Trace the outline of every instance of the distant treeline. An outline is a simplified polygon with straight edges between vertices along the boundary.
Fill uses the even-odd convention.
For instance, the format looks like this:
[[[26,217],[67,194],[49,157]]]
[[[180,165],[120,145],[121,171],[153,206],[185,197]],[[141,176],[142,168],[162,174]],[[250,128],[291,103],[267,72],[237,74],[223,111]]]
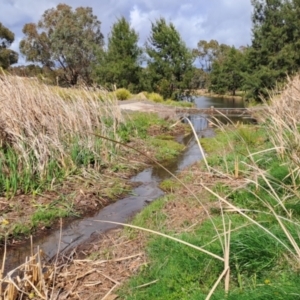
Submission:
[[[246,98],[258,99],[262,96],[267,96],[270,89],[283,85],[288,75],[297,73],[300,65],[300,0],[252,0],[253,9],[252,20],[252,44],[237,49],[233,46],[222,44],[215,40],[200,40],[195,49],[189,49],[172,23],[162,18],[152,21],[151,32],[143,48],[138,46],[139,35],[124,17],[119,18],[113,25],[106,46],[101,29],[101,23],[90,7],[79,7],[74,9],[66,4],[60,4],[55,8],[46,10],[37,24],[33,23],[25,24],[23,28],[24,36],[20,43],[20,52],[31,65],[12,67],[18,60],[18,54],[9,48],[14,40],[14,34],[0,22],[0,66],[18,76],[37,77],[49,84],[72,86],[79,84],[96,85],[109,89],[115,87],[129,89],[133,94],[141,91],[158,92],[165,98],[179,99],[185,91],[204,88],[219,94],[230,93],[234,96],[237,90],[245,92]]]

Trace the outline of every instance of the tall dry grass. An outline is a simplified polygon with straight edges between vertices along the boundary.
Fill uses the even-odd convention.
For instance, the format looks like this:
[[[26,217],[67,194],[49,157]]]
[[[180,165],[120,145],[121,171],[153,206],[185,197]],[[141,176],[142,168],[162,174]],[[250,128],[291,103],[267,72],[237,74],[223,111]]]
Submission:
[[[270,131],[270,138],[278,154],[282,156],[286,155],[294,164],[295,170],[298,176],[300,164],[300,108],[300,76],[298,76],[289,80],[286,88],[283,92],[280,97],[271,97],[270,105],[267,105],[267,113],[265,116],[265,121],[269,123],[268,127]]]
[[[285,191],[285,199],[273,188],[273,183],[270,177],[266,176],[266,170],[261,169],[256,158],[258,152],[254,153],[248,147],[250,137],[246,137],[245,132],[238,131],[238,137],[241,143],[245,142],[245,147],[248,151],[248,155],[251,159],[247,166],[247,172],[242,175],[247,177],[240,188],[247,189],[244,183],[255,184],[258,189],[265,190],[265,194],[269,196],[267,199],[257,197],[257,203],[262,202],[267,210],[258,210],[254,213],[272,215],[277,222],[286,237],[282,240],[273,233],[265,224],[265,222],[261,222],[250,214],[251,210],[246,207],[240,207],[234,204],[226,197],[219,194],[204,184],[200,183],[201,186],[218,200],[220,205],[223,222],[223,232],[220,232],[216,229],[217,238],[221,243],[223,250],[222,257],[212,252],[205,250],[203,246],[197,246],[189,244],[179,239],[156,231],[130,225],[126,226],[150,232],[157,235],[163,236],[181,243],[205,253],[218,261],[224,262],[224,267],[223,271],[216,280],[214,285],[205,299],[210,299],[223,278],[224,280],[225,293],[229,292],[230,257],[231,231],[231,222],[227,220],[227,211],[237,213],[244,217],[246,221],[252,223],[265,232],[283,246],[289,255],[283,255],[291,264],[299,266],[300,262],[299,236],[300,238],[299,221],[285,208],[286,200],[294,196],[299,198],[298,185],[300,154],[300,135],[299,131],[300,121],[300,111],[298,111],[300,96],[300,78],[298,77],[289,81],[286,89],[283,93],[280,98],[273,98],[270,103],[265,105],[265,115],[264,125],[269,137],[273,144],[272,148],[265,149],[260,153],[276,152],[283,163],[287,164],[290,168],[290,172],[289,176],[293,177],[293,186],[287,186],[283,183],[278,183],[280,189]],[[208,165],[207,161],[205,161],[207,169],[225,177],[234,180],[240,175],[239,165],[241,156],[237,156],[235,162],[235,169],[233,173],[228,173],[220,174],[220,170],[215,170]],[[180,179],[173,175],[202,206],[201,201]],[[295,228],[296,235],[291,232],[287,224]],[[283,207],[281,215],[278,212],[277,206]],[[221,130],[225,131],[229,128],[224,126]],[[276,201],[268,202],[271,197]],[[57,132],[62,123],[58,123]],[[95,128],[86,127],[90,130],[95,130]],[[69,123],[75,122],[73,118]],[[72,100],[68,105],[73,105]],[[40,121],[39,126],[43,128]],[[11,134],[9,131],[4,134]],[[240,230],[242,227],[235,230]]]
[[[18,153],[20,158],[29,167],[33,159],[35,171],[42,177],[50,160],[54,160],[62,167],[71,167],[70,153],[72,144],[77,143],[79,147],[83,147],[95,155],[101,157],[101,160],[108,159],[108,153],[113,145],[109,142],[101,140],[101,148],[99,153],[99,138],[86,133],[95,132],[104,136],[109,136],[118,139],[116,132],[118,125],[123,119],[116,99],[106,96],[105,91],[91,91],[83,88],[79,90],[47,86],[34,79],[29,79],[6,75],[2,74],[0,78],[0,144],[1,148],[11,147]]]

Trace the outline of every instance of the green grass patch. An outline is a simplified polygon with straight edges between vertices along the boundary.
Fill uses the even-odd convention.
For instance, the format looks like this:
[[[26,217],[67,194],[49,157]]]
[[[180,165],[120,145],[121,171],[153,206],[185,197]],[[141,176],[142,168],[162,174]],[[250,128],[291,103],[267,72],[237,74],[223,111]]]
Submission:
[[[39,204],[34,202],[31,204],[37,208],[31,217],[31,222],[33,227],[35,227],[39,225],[50,226],[53,221],[54,220],[60,218],[72,216],[78,216],[75,211],[73,207],[72,195],[67,196],[69,197],[63,196],[59,197],[58,199],[48,204]]]
[[[156,113],[152,113],[134,112],[136,113],[129,114],[125,122],[121,124],[120,124],[117,134],[121,137],[122,141],[126,142],[130,142],[131,138],[137,137],[140,138],[145,139],[149,136],[148,135],[147,133],[149,128],[154,125],[165,126],[165,128],[168,128],[168,122],[158,117]]]
[[[172,106],[180,107],[184,107],[189,108],[194,107],[194,103],[193,102],[183,101],[175,101],[171,99],[167,99],[164,103],[164,104]]]
[[[145,228],[164,231],[163,229],[163,225],[166,218],[165,213],[164,215],[161,211],[162,209],[170,198],[168,197],[162,197],[158,199],[157,199],[144,208],[142,211],[135,215],[134,220],[133,218],[132,224],[136,226]],[[136,236],[137,231],[134,229],[130,228],[126,228],[125,231],[132,238]]]
[[[179,183],[174,179],[166,179],[162,181],[159,185],[159,186],[163,191],[168,192],[173,192],[178,185]]]
[[[175,141],[169,140],[163,140],[155,138],[152,138],[147,140],[148,144],[155,149],[155,158],[159,161],[166,161],[174,159],[177,156],[184,150],[185,146]]]
[[[152,235],[148,242],[147,253],[149,260],[149,264],[143,267],[137,275],[132,278],[119,292],[122,299],[204,299],[223,269],[223,263],[201,252],[165,238]],[[226,217],[226,223],[231,219],[233,231],[231,238],[230,265],[231,269],[231,286],[229,299],[246,299],[249,294],[252,298],[265,296],[269,299],[281,299],[284,294],[287,299],[296,299],[299,278],[290,270],[290,266],[284,263],[283,257],[286,253],[285,249],[271,237],[256,226],[249,224],[245,226],[245,219],[237,214]],[[211,222],[207,221],[191,233],[185,233],[175,237],[198,246],[206,245],[205,249],[218,255],[222,256],[222,249]],[[153,208],[148,210],[147,214],[143,214],[143,220],[134,224],[148,225],[149,219],[153,219],[153,212],[157,213],[163,203],[161,201],[153,211]],[[278,226],[271,225],[267,227],[281,239],[285,239],[284,235]],[[225,299],[222,283],[218,288],[212,299]],[[223,231],[222,218],[217,215],[214,219],[216,228],[221,232]],[[153,281],[156,282],[144,288],[137,287]],[[163,226],[159,222],[160,231]],[[153,230],[158,226],[152,225]],[[280,298],[274,298],[276,294]]]

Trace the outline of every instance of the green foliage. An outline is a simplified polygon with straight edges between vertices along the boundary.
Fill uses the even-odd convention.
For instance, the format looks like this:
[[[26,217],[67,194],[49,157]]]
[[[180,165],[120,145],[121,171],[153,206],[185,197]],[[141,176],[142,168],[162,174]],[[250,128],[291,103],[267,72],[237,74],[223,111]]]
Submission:
[[[55,8],[49,9],[45,11],[41,19],[37,24],[31,23],[25,24],[22,32],[26,35],[20,43],[20,51],[25,56],[27,61],[36,62],[48,67],[51,70],[55,70],[59,66],[63,71],[61,80],[63,80],[70,85],[76,85],[80,77],[85,82],[91,84],[91,67],[96,61],[96,51],[102,48],[103,44],[103,36],[100,30],[100,22],[92,12],[91,8],[78,7],[74,10],[69,6],[65,4],[60,4]]]
[[[68,156],[65,157],[64,165],[62,165],[54,158],[49,160],[42,174],[38,174],[36,171],[36,167],[37,161],[33,153],[30,154],[30,149],[28,150],[29,156],[29,160],[25,161],[18,153],[16,150],[8,146],[4,149],[0,147],[0,195],[5,194],[6,197],[11,197],[17,193],[24,193],[26,194],[40,190],[44,190],[51,187],[54,177],[56,182],[60,182],[65,178],[66,174],[70,175],[76,173],[80,168],[85,167],[101,168],[102,162],[101,156],[97,154],[97,152],[90,149],[89,150],[88,143],[84,143],[78,138],[74,138],[73,140],[65,141],[65,146],[68,151]],[[94,147],[101,153],[101,149],[102,141],[99,139]],[[56,157],[57,153],[53,152],[51,157]]]
[[[151,125],[167,126],[167,122],[157,116],[157,114],[151,113],[147,113],[137,112],[128,116],[128,118],[125,123],[121,123],[118,130],[117,134],[119,135],[124,142],[128,142],[132,139],[130,138],[138,137],[144,139],[148,138],[147,132]]]
[[[35,174],[34,170],[30,167],[26,167],[26,164],[19,159],[19,154],[12,148],[8,147],[5,149],[0,149],[1,160],[0,161],[0,195],[5,193],[5,196],[9,198],[17,193],[17,191],[25,193],[32,191],[34,191],[39,188],[40,182]],[[32,157],[28,164],[35,164],[35,161]]]
[[[237,127],[235,134],[235,139],[242,142],[244,147],[245,146],[252,147],[257,145],[257,146],[264,142],[264,136],[263,132],[254,126],[245,125],[241,125]]]
[[[157,103],[163,103],[164,101],[163,97],[160,94],[156,93],[152,92],[154,93],[148,93],[146,97],[150,100]]]
[[[22,223],[16,223],[14,226],[12,231],[13,231],[14,236],[25,235],[29,235],[31,231],[31,228],[29,226]]]
[[[280,256],[284,252],[283,246],[278,243],[275,239],[255,225],[251,225],[245,230],[238,231],[232,235],[231,250],[231,269],[238,273],[239,276],[251,277],[254,273],[259,278],[263,278],[264,274],[265,273],[275,267],[279,260]],[[281,239],[285,238],[283,233],[281,230]],[[280,230],[272,228],[279,233]]]
[[[115,92],[116,96],[118,100],[126,100],[130,98],[131,96],[130,90],[129,92],[128,90],[124,88],[119,88],[121,89],[117,89]]]
[[[210,78],[209,73],[204,71],[203,69],[195,68],[191,79],[190,86],[191,89],[204,89],[209,87],[210,83]]]
[[[40,206],[35,212],[32,216],[31,220],[34,227],[40,225],[48,226],[56,219],[70,216],[72,212],[65,208],[54,207],[44,206]]]
[[[248,92],[248,96],[257,99],[261,96],[268,97],[268,90],[275,88],[276,84],[284,82],[287,74],[293,74],[298,71],[300,64],[300,46],[299,39],[300,35],[298,28],[300,24],[299,17],[299,0],[288,1],[272,0],[268,1],[262,0],[252,0],[253,9],[254,7],[252,18],[253,24],[252,33],[253,31],[252,45],[249,49],[248,54],[248,71],[245,78],[245,88]]]
[[[10,49],[8,49],[14,41],[14,34],[0,22],[0,68],[6,69],[11,65],[18,62],[18,54],[14,51]]]
[[[182,107],[194,107],[194,103],[186,101],[175,101],[171,99],[167,99],[164,103],[164,104],[173,106]]]
[[[153,235],[149,240],[147,247],[147,252],[150,263],[140,269],[138,274],[132,277],[129,281],[119,292],[122,299],[205,299],[212,286],[223,270],[223,263],[216,260],[201,252],[165,238]],[[238,215],[225,217],[226,224],[231,219],[233,229],[231,237],[230,262],[231,273],[230,290],[226,299],[297,299],[297,289],[300,281],[299,276],[290,270],[290,266],[283,262],[282,256],[286,254],[284,248],[271,237],[255,225],[246,224],[244,218]],[[222,256],[222,248],[217,238],[212,240],[216,235],[214,227],[210,221],[205,221],[191,234],[186,233],[178,235],[176,237],[198,246],[206,245],[205,249]],[[136,225],[144,227],[150,226],[151,229],[165,231],[163,227],[163,219],[153,225],[152,220],[158,220],[155,216],[159,213],[167,198],[163,202],[159,200],[156,208],[152,203],[145,214],[142,212]],[[265,222],[266,226],[282,240],[286,239],[284,234],[278,225],[274,226]],[[225,299],[223,288],[221,284],[216,290],[212,299]],[[212,218],[217,229],[222,231],[223,221],[221,216]],[[153,281],[157,281],[143,289],[137,289],[136,287]],[[296,227],[291,232],[296,237]]]
[[[244,53],[238,50],[233,47],[226,49],[223,59],[215,59],[212,64],[212,70],[210,76],[210,84],[209,89],[216,93],[220,94],[224,94],[228,92],[235,96],[236,91],[242,87],[243,81],[243,71],[245,71],[244,64]]]
[[[176,157],[180,152],[184,150],[184,145],[178,143],[178,142],[171,140],[163,140],[156,138],[151,138],[153,139],[148,139],[147,141],[155,150],[155,158],[159,161],[165,161],[170,160]]]
[[[193,49],[193,53],[195,57],[197,57],[201,66],[201,69],[205,72],[210,72],[212,69],[212,65],[215,60],[220,56],[220,54],[222,47],[216,40],[211,40],[208,42],[204,40],[200,40],[197,45],[197,49]]]
[[[165,98],[174,97],[174,92],[178,90],[180,91],[189,87],[190,81],[193,75],[193,58],[192,54],[181,39],[180,35],[172,23],[168,24],[165,19],[161,18],[152,24],[150,36],[146,44],[146,51],[149,57],[148,62],[148,70],[151,80],[150,84],[152,90],[161,94]]]
[[[108,47],[106,52],[99,52],[98,58],[98,62],[95,66],[95,80],[102,85],[109,87],[115,84],[121,88],[126,88],[135,93],[139,87],[139,77],[141,70],[139,62],[142,51],[138,46],[138,35],[134,29],[131,29],[129,24],[123,16],[113,25],[112,30],[108,39]]]
[[[159,185],[161,189],[166,192],[172,192],[176,186],[177,184],[175,180],[173,179],[167,179],[163,181]]]
[[[133,221],[133,225],[150,229],[154,229],[154,230],[158,228],[163,229],[162,224],[166,218],[166,215],[162,213],[162,210],[168,199],[167,197],[162,197],[152,202],[148,205],[139,213],[135,216]],[[134,229],[128,228],[127,231],[132,232],[133,230]]]

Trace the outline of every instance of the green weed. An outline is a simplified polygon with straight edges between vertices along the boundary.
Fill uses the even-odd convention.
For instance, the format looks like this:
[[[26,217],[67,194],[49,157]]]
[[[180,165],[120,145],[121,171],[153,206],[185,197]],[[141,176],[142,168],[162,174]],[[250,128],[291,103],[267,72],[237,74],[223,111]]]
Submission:
[[[204,299],[217,278],[222,271],[223,265],[205,254],[165,238],[153,236],[148,240],[147,253],[150,263],[144,268],[125,285],[119,293],[125,299]],[[228,216],[232,223],[233,231],[231,238],[230,264],[231,270],[231,288],[228,295],[228,299],[248,299],[247,295],[251,294],[251,299],[264,296],[268,299],[284,299],[280,296],[285,295],[286,299],[296,299],[299,278],[290,271],[290,267],[283,262],[282,257],[285,252],[282,246],[266,233],[254,225],[249,224],[245,226],[244,218],[238,215]],[[195,245],[200,246],[206,245],[205,249],[222,256],[222,249],[211,222],[206,221],[191,234],[180,234],[179,238]],[[140,226],[148,225],[153,213],[153,209],[143,216],[143,222],[138,222]],[[270,229],[283,240],[287,240],[278,226],[271,225]],[[214,294],[212,299],[224,299],[225,295],[221,285]],[[218,230],[222,231],[222,225],[223,221],[220,215],[213,219]],[[143,289],[135,288],[149,282],[155,282]],[[162,201],[155,211],[157,212],[161,209]],[[154,224],[150,227],[157,229]]]
[[[172,179],[167,179],[163,181],[159,184],[159,186],[163,191],[168,192],[173,192],[177,185],[176,181]]]
[[[73,205],[71,199],[70,201],[70,196],[66,198],[67,197],[61,197],[57,200],[46,205],[32,204],[36,205],[37,209],[36,210],[31,217],[32,226],[35,227],[38,225],[50,226],[54,219],[72,216],[76,216],[77,215],[73,209]]]
[[[16,223],[13,227],[12,231],[14,236],[27,235],[29,235],[31,231],[31,228],[27,225],[23,223]]]
[[[139,112],[139,113],[130,114],[126,119],[126,123],[121,123],[117,132],[118,136],[120,136],[123,142],[128,142],[133,138],[138,137],[144,139],[148,138],[148,130],[151,126],[155,125],[164,126],[168,127],[168,123],[164,120],[158,117],[157,114],[151,113],[143,113]]]
[[[163,140],[155,138],[152,138],[147,140],[148,144],[155,149],[155,158],[159,161],[165,161],[170,160],[176,157],[180,152],[184,150],[184,145],[178,143],[178,142],[170,140]]]

